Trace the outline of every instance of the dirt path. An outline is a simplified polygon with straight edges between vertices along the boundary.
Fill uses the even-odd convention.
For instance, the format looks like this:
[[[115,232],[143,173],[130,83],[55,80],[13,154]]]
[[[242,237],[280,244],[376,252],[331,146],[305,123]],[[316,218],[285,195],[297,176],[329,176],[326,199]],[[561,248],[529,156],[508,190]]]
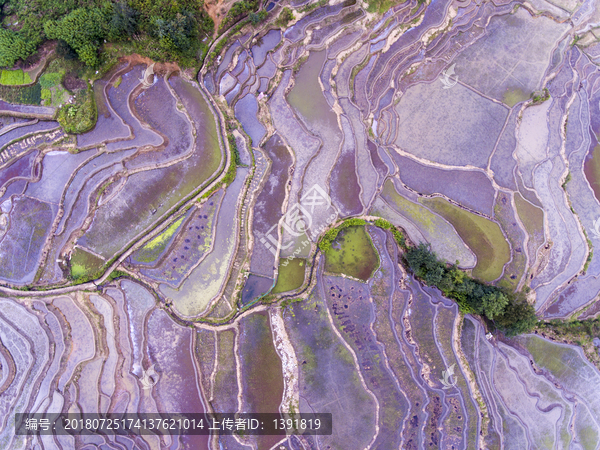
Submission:
[[[233,4],[237,0],[207,0],[204,2],[204,6],[209,16],[213,19],[215,26],[215,30],[219,30],[218,29],[223,19]]]

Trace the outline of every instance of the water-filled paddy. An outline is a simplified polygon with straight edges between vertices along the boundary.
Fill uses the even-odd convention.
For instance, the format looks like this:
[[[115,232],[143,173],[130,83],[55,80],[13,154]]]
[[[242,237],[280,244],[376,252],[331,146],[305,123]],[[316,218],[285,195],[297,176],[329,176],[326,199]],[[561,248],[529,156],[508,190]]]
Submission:
[[[474,255],[463,242],[452,226],[439,216],[433,213],[419,203],[409,200],[398,193],[392,181],[388,180],[384,185],[381,197],[386,203],[379,201],[375,203],[382,206],[382,210],[386,209],[387,205],[395,210],[408,223],[402,223],[398,220],[391,221],[406,228],[410,238],[416,242],[425,241],[431,243],[434,251],[447,261],[452,262],[459,260],[461,267],[473,267],[476,261]],[[410,229],[407,224],[411,225],[414,229]]]
[[[203,164],[197,179],[199,184],[209,178],[219,167],[221,160],[221,150],[219,145],[218,128],[214,114],[208,102],[202,94],[197,86],[177,76],[173,76],[169,78],[170,85],[181,100],[186,110],[190,115],[196,130],[196,157],[200,158]]]
[[[164,283],[160,288],[164,295],[172,299],[174,308],[181,314],[185,316],[195,316],[205,311],[212,299],[219,293],[221,286],[225,283],[237,240],[237,211],[238,199],[241,193],[248,170],[239,167],[235,181],[227,188],[216,222],[216,231],[214,239],[214,251],[210,252],[204,260],[191,272],[189,277],[183,282],[179,289],[174,289]]]
[[[279,293],[294,290],[302,286],[305,277],[306,265],[306,259],[302,258],[291,258],[293,259],[280,261],[278,272],[278,276],[276,284],[271,293]]]
[[[281,31],[279,30],[273,29],[259,39],[256,45],[253,46],[251,50],[254,62],[257,67],[262,65],[266,57],[267,53],[275,47],[279,42],[281,38]]]
[[[341,231],[333,242],[330,249],[326,253],[326,258],[325,271],[333,273],[341,273],[366,281],[370,278],[378,266],[379,261],[370,238],[364,226],[352,226]]]
[[[264,277],[253,274],[250,274],[247,279],[241,294],[241,301],[244,306],[266,293],[273,285],[273,279]]]
[[[245,132],[251,137],[253,146],[258,146],[260,142],[265,134],[266,130],[262,124],[258,120],[256,116],[258,110],[258,106],[256,98],[253,94],[248,94],[236,102],[235,107],[235,115],[242,125]]]
[[[587,179],[593,191],[596,198],[600,202],[600,143],[591,150],[588,156],[585,161],[584,166],[584,172]]]
[[[408,89],[395,107],[399,117],[399,128],[396,146],[421,158],[447,165],[458,166],[470,165],[483,168],[485,167],[508,114],[507,108],[482,97],[459,84],[450,89],[444,89],[439,81],[429,84],[418,84]]]
[[[93,254],[79,247],[76,247],[71,256],[70,260],[71,276],[74,278],[84,277],[83,276],[96,274],[103,265],[105,261]]]
[[[365,448],[375,434],[376,402],[374,397],[363,387],[353,355],[332,328],[326,310],[327,306],[315,289],[310,298],[302,302],[293,303],[284,314],[285,326],[298,361],[299,390],[304,411],[332,412],[336,431],[330,436],[322,436],[318,438],[325,448],[328,444],[335,448]]]
[[[42,248],[49,233],[54,211],[50,204],[28,197],[13,197],[13,205],[10,217],[11,224],[8,230],[0,242],[0,278],[9,281],[20,283],[30,283],[34,278],[36,270],[40,263]]]
[[[473,270],[473,276],[484,281],[493,281],[501,275],[504,266],[510,259],[510,249],[498,224],[462,209],[439,197],[421,200],[423,204],[430,207],[450,222],[464,241],[477,256],[477,264]]]
[[[132,258],[134,261],[144,263],[153,263],[161,255],[173,239],[183,222],[186,216],[182,216],[172,223],[169,227],[152,239],[139,249],[133,253]]]
[[[290,105],[300,113],[303,118],[311,125],[320,124],[326,127],[337,127],[337,119],[323,95],[318,81],[321,70],[326,59],[326,51],[312,52],[306,62],[301,66],[300,70],[295,76],[295,84],[287,98]]]
[[[257,313],[246,317],[240,321],[240,335],[239,350],[241,357],[241,365],[245,410],[255,412],[273,413],[278,411],[283,397],[284,384],[282,370],[282,363],[275,349],[268,315],[264,313]],[[259,448],[270,448],[281,439],[276,436],[257,436]]]

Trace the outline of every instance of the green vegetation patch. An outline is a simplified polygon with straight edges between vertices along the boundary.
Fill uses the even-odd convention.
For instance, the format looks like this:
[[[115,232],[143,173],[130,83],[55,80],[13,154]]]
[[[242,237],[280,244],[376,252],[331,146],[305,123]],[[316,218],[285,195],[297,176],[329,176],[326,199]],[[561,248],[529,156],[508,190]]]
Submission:
[[[336,239],[340,231],[351,226],[362,226],[366,224],[366,221],[362,219],[353,218],[345,221],[337,227],[332,229],[325,233],[318,244],[320,249],[324,252],[328,251],[331,247],[332,242]]]
[[[397,193],[392,181],[389,179],[385,182],[382,194],[383,198],[392,205],[396,207],[396,210],[407,217],[412,222],[422,229],[432,229],[435,225],[436,215],[423,206],[419,204],[410,201]]]
[[[502,100],[507,106],[512,107],[518,103],[527,100],[529,97],[522,89],[518,88],[513,88],[515,89],[508,90],[503,94],[503,98]]]
[[[202,40],[206,36],[210,37],[214,31],[214,24],[201,3],[196,0],[130,0],[126,2],[105,2],[98,0],[76,0],[65,2],[53,0],[38,0],[34,2],[15,0],[4,0],[2,10],[3,16],[11,16],[18,20],[20,29],[16,31],[0,27],[0,66],[12,67],[18,59],[24,59],[34,53],[41,44],[50,39],[59,40],[59,46],[68,47],[70,53],[89,67],[98,68],[106,62],[105,52],[110,46],[103,43],[118,43],[121,50],[141,53],[154,59],[167,60],[196,64],[201,49],[208,45]]]
[[[382,14],[386,12],[393,6],[407,2],[404,0],[369,0],[368,3],[368,9],[367,7],[368,12]],[[423,2],[420,1],[419,4]]]
[[[369,237],[364,225],[360,226],[349,226],[339,230],[334,241],[333,241],[325,252],[326,259],[325,270],[332,273],[342,273],[361,280],[366,281],[370,278],[377,268],[379,263],[377,254]]]
[[[284,29],[285,29],[290,21],[294,20],[295,16],[293,11],[289,7],[285,6],[282,10],[276,21],[275,20],[275,25]],[[321,2],[318,2],[311,5],[310,6],[314,5],[316,9]]]
[[[551,342],[538,336],[527,336],[522,338],[527,349],[531,354],[538,365],[547,369],[555,375],[559,377],[566,372],[573,361],[569,356],[575,350],[563,346],[554,344]]]
[[[533,306],[527,303],[524,292],[515,293],[504,290],[495,286],[485,284],[470,277],[454,265],[450,266],[437,258],[436,254],[430,250],[430,246],[422,243],[418,246],[409,248],[404,254],[404,259],[409,269],[427,285],[438,287],[446,297],[456,300],[462,313],[472,313],[485,316],[495,326],[509,335],[514,335],[531,331],[537,323],[537,318]]]
[[[40,76],[39,82],[43,89],[50,89],[59,85],[62,81],[64,74],[64,70],[59,72],[47,72]]]
[[[60,124],[67,133],[80,134],[90,130],[95,126],[97,118],[97,110],[95,102],[93,89],[89,86],[84,90],[80,90],[74,97],[73,103],[65,105],[59,110],[57,119]]]
[[[406,240],[404,236],[400,230],[391,223],[384,219],[380,218],[375,220],[374,225],[383,229],[389,230],[392,234],[397,244],[403,249],[407,249]]]
[[[532,105],[540,104],[544,102],[550,98],[550,94],[548,89],[544,87],[544,89],[540,91],[536,91],[531,94],[531,97],[533,101]]]
[[[0,76],[0,84],[5,85],[23,85],[32,83],[33,80],[30,77],[29,73],[25,72],[20,69],[15,70],[2,70]]]
[[[34,85],[21,87],[0,85],[0,98],[9,103],[33,105],[40,105],[42,97],[41,98],[42,89],[38,82]]]
[[[305,277],[306,261],[304,258],[292,258],[294,259],[287,260],[287,259],[279,264],[277,283],[273,289],[272,293],[278,293],[290,291],[297,289],[303,285]]]
[[[328,0],[320,0],[318,1],[313,3],[309,3],[298,10],[301,13],[307,13],[312,11],[318,8],[326,6],[328,4]]]
[[[41,96],[43,106],[58,106],[66,102],[70,96],[70,93],[65,89],[61,83],[65,74],[65,69],[58,69],[58,71],[48,71],[42,75],[38,81],[42,89]]]
[[[221,22],[220,27],[221,30],[226,29],[238,20],[243,17],[254,11],[258,8],[259,4],[258,0],[241,0],[236,2],[232,5],[223,21]],[[257,15],[254,20],[258,19],[257,23],[264,19],[264,15]]]
[[[543,232],[543,211],[539,208],[525,200],[521,195],[517,193],[514,198],[515,198],[516,209],[520,219],[525,227],[529,235],[532,237]]]
[[[161,233],[149,241],[141,248],[136,252],[135,257],[136,260],[141,262],[148,263],[155,261],[164,251],[174,235],[178,230],[182,224],[186,216],[182,216]]]
[[[104,265],[105,261],[97,256],[78,247],[73,252],[70,261],[71,278],[77,282],[84,282],[99,276],[99,271]]]
[[[477,263],[473,271],[473,276],[483,281],[492,281],[501,276],[504,265],[510,260],[510,249],[498,224],[460,208],[441,198],[434,198],[421,201],[441,215],[453,225],[457,232],[467,245],[477,255]]]
[[[582,348],[587,358],[600,370],[600,355],[597,348],[593,343],[593,339],[600,336],[600,318],[581,321],[577,320],[567,321],[557,320],[553,320],[546,322],[541,322],[537,325],[536,330],[553,339],[561,342],[565,340],[578,345]],[[543,344],[535,343],[533,345],[538,347]]]

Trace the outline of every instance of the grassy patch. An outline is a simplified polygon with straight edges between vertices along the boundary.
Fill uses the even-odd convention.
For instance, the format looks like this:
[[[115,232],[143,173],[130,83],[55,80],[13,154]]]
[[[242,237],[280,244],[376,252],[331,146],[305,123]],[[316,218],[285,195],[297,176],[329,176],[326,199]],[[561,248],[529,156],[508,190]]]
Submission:
[[[354,218],[345,221],[339,226],[330,230],[323,236],[318,244],[320,249],[325,252],[329,250],[331,247],[332,242],[336,239],[340,231],[348,227],[353,226],[361,226],[366,224],[366,220]]]
[[[306,260],[302,258],[294,258],[290,260],[284,260],[288,263],[285,265],[280,262],[279,266],[277,283],[273,289],[272,293],[280,293],[294,290],[302,286],[304,282],[306,265]]]
[[[405,3],[406,0],[399,1],[395,0],[369,0],[368,3],[368,9],[367,7],[368,12],[373,13],[383,14],[389,10],[393,6],[397,4]]]
[[[521,195],[517,193],[514,198],[515,198],[516,209],[520,219],[531,237],[535,235],[543,232],[543,211],[539,208],[525,200]]]
[[[594,338],[600,336],[600,318],[588,320],[583,321],[575,320],[570,321],[554,320],[539,323],[535,330],[553,339],[561,342],[565,340],[571,343],[581,346],[587,358],[600,369],[600,356],[597,349],[592,342]],[[534,341],[532,345],[541,357],[543,351],[543,347],[546,342],[539,343]],[[551,361],[556,366],[560,365],[557,362]]]
[[[33,80],[30,77],[29,73],[24,72],[20,69],[15,70],[2,70],[0,76],[0,84],[5,85],[23,85],[32,83]]]
[[[564,362],[569,360],[568,356],[573,350],[562,346],[556,345],[549,341],[537,336],[528,336],[524,338],[524,345],[530,353],[537,364],[547,369],[556,376],[559,376],[568,370],[568,365]]]
[[[0,98],[10,103],[34,105],[40,105],[41,101],[41,93],[42,89],[38,82],[35,85],[22,87],[6,86],[0,85]]]
[[[563,181],[562,185],[561,185],[564,190],[566,190],[566,185],[571,181],[572,177],[570,171],[567,174],[567,175],[564,182]]]
[[[411,202],[397,193],[392,181],[388,179],[384,185],[382,196],[389,203],[394,206],[397,211],[404,215],[416,225],[420,228],[430,229],[434,226],[436,216],[431,212],[420,204]]]
[[[349,226],[339,232],[327,251],[325,252],[326,258],[325,270],[332,273],[338,273],[345,274],[366,281],[370,278],[377,268],[379,263],[378,258],[370,238],[364,226]]]
[[[383,229],[389,230],[393,235],[395,240],[399,246],[403,249],[407,248],[406,244],[406,240],[402,232],[391,223],[384,219],[380,218],[375,220],[374,225]]]
[[[60,69],[57,71],[48,71],[41,76],[40,75],[39,83],[42,88],[42,104],[46,106],[58,106],[66,102],[70,96],[70,93],[65,89],[61,83],[65,74],[65,69]]]
[[[58,121],[67,133],[80,134],[90,130],[95,126],[97,118],[97,111],[93,91],[90,85],[86,90],[80,90],[74,97],[73,103],[65,105],[58,111]]]
[[[72,253],[69,263],[71,273],[71,277],[73,280],[80,281],[86,279],[93,279],[98,275],[98,271],[104,266],[104,260],[78,247]]]
[[[237,145],[236,140],[233,134],[229,133],[228,132],[227,138],[228,136],[228,140],[232,154],[232,162],[235,162],[236,165],[241,165],[241,160],[239,152]]]
[[[258,1],[254,0],[241,0],[234,3],[229,10],[220,25],[220,30],[224,30],[241,18],[257,10],[259,5]]]
[[[548,89],[544,87],[544,89],[540,91],[536,91],[531,94],[531,97],[533,101],[533,105],[541,104],[550,98],[550,94]]]
[[[504,92],[502,101],[508,106],[512,107],[518,103],[526,100],[530,97],[526,93],[519,88],[508,90]]]
[[[424,204],[430,207],[450,222],[467,245],[477,255],[477,263],[473,271],[473,276],[483,281],[492,281],[501,276],[504,265],[510,260],[510,249],[498,224],[462,209],[441,198],[423,199]]]
[[[155,261],[164,250],[177,230],[178,230],[186,216],[182,216],[161,233],[149,241],[141,248],[136,252],[135,259],[138,261],[148,263]]]
[[[324,6],[328,4],[328,0],[319,0],[319,1],[312,3],[310,3],[303,7],[298,10],[301,13],[307,13]]]

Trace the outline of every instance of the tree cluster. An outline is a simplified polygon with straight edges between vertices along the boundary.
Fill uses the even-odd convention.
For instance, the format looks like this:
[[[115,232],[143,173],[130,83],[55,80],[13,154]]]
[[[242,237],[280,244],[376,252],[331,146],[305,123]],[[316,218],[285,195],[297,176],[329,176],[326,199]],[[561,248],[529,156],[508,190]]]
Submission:
[[[446,297],[456,300],[462,312],[478,314],[484,316],[509,335],[513,335],[531,331],[538,321],[533,307],[527,303],[522,293],[516,294],[505,291],[495,286],[484,284],[468,276],[455,265],[449,266],[444,262],[439,260],[434,252],[432,252],[429,245],[421,243],[417,246],[409,248],[404,254],[405,261],[411,271],[427,285],[438,287]]]
[[[23,0],[8,0],[0,5],[1,16],[16,16],[17,20],[10,29],[0,28],[0,66],[12,67],[18,59],[24,59],[35,52],[41,43],[50,39],[59,40],[61,51],[67,53],[72,50],[83,63],[94,68],[100,64],[99,53],[102,43],[132,40],[139,45],[135,50],[157,59],[171,59],[192,58],[196,56],[202,44],[202,37],[213,35],[214,23],[197,0],[131,0],[127,1],[85,0],[38,0],[34,2]]]
[[[256,0],[240,0],[233,4],[222,22],[220,26],[221,29],[225,29],[238,20],[243,16],[245,16],[250,13],[254,14],[250,18],[253,24],[255,25],[266,18],[266,13],[253,13],[259,8],[259,2]]]

